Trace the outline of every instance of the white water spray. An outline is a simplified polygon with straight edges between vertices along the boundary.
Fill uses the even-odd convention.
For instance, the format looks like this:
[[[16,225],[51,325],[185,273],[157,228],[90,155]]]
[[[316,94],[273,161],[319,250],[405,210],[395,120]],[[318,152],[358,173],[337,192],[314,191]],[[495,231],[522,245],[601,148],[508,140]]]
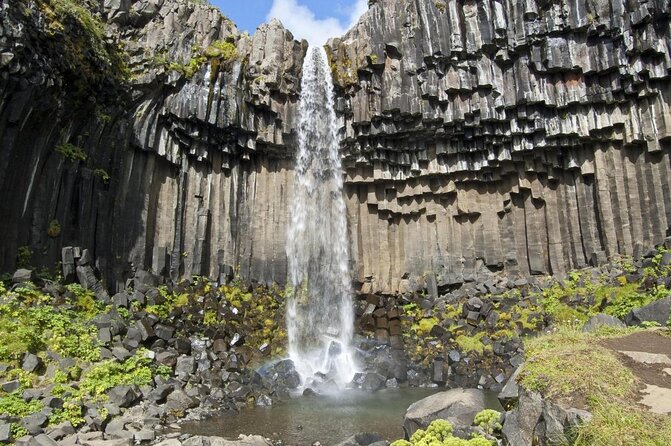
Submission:
[[[339,150],[331,75],[325,51],[320,47],[309,47],[303,67],[302,87],[298,115],[298,151],[296,156],[294,192],[291,223],[288,231],[287,252],[290,290],[287,294],[287,324],[289,343],[289,355],[303,381],[303,386],[331,381],[340,387],[351,381],[356,371],[354,352],[351,346],[354,320],[349,271],[349,259],[342,171]]]

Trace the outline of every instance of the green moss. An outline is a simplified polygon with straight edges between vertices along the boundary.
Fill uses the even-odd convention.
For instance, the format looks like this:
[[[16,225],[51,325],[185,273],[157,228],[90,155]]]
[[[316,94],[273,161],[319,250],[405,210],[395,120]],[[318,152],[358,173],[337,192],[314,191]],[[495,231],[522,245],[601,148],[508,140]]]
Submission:
[[[110,179],[110,175],[103,169],[99,168],[94,170],[94,175],[98,177],[105,184],[109,184]]]
[[[87,155],[81,148],[70,143],[64,143],[56,146],[54,150],[59,154],[70,161],[75,162],[84,161],[87,159]]]
[[[53,51],[61,56],[57,61],[63,71],[67,73],[66,80],[75,91],[81,95],[92,94],[115,83],[120,83],[128,79],[129,71],[126,62],[126,55],[118,44],[108,41],[103,22],[91,12],[99,9],[99,4],[86,0],[37,0],[36,5],[42,15],[45,31],[53,39],[48,43],[53,46]]]
[[[17,251],[17,268],[24,268],[31,269],[31,264],[32,252],[28,246],[20,246]]]
[[[211,326],[218,325],[219,323],[218,317],[216,311],[210,310],[212,311],[206,311],[203,316],[203,322],[205,326]]]
[[[61,232],[61,227],[59,221],[56,219],[54,219],[50,221],[47,229],[47,233],[49,237],[55,238],[59,236]]]
[[[228,41],[215,41],[208,47],[202,52],[204,56],[211,59],[214,58],[220,59],[224,61],[230,61],[234,60],[238,58],[238,53],[235,45]]]
[[[485,336],[485,332],[481,331],[472,336],[460,335],[456,337],[455,342],[461,351],[465,353],[470,353],[475,352],[482,355],[486,352],[492,351],[493,347],[490,345],[485,345],[481,339]]]
[[[65,356],[90,361],[98,359],[99,355],[95,328],[87,325],[87,319],[80,316],[73,310],[58,309],[51,305],[52,298],[43,294],[34,287],[27,284],[5,295],[5,300],[0,306],[0,339],[4,339],[0,346],[0,360],[16,361],[26,352],[36,353],[42,350],[49,348]]]

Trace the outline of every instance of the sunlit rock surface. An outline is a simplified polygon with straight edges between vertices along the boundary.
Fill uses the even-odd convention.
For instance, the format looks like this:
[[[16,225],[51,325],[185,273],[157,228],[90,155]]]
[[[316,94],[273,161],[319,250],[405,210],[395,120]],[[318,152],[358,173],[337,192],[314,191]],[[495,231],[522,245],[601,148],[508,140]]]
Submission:
[[[376,0],[354,29],[327,44],[337,88],[336,104],[341,128],[353,273],[363,291],[395,292],[478,280],[493,269],[515,274],[561,273],[620,254],[638,254],[666,237],[671,219],[671,169],[667,139],[671,131],[669,108],[669,15],[664,1],[488,1]],[[215,277],[235,269],[244,277],[283,283],[286,277],[286,230],[292,190],[297,102],[306,43],[297,41],[276,21],[263,26],[252,36],[243,35],[213,8],[181,0],[95,1],[88,3],[106,24],[106,35],[127,55],[129,75],[122,83],[97,75],[109,68],[86,51],[76,56],[91,63],[69,67],[64,36],[48,12],[48,0],[18,0],[0,5],[0,226],[0,270],[15,269],[18,248],[29,246],[35,266],[60,261],[62,245],[90,248],[108,282],[121,283],[137,269],[148,269],[175,277],[199,274]],[[190,64],[218,42],[235,46],[235,58],[210,57],[199,64]],[[81,148],[87,159],[72,161],[54,149],[65,142]],[[65,29],[77,29],[77,23],[65,23]]]

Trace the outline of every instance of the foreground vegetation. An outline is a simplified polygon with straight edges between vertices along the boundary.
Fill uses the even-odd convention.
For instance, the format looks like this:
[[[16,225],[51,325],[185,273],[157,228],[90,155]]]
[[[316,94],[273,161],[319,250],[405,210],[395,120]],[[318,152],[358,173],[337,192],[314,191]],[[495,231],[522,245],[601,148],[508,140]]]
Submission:
[[[565,407],[574,407],[584,404],[593,416],[591,422],[579,426],[573,434],[576,446],[622,446],[635,445],[661,446],[671,444],[671,416],[653,414],[637,404],[637,393],[641,387],[641,382],[617,357],[615,353],[600,344],[605,339],[622,337],[638,329],[626,329],[622,330],[602,329],[594,333],[585,333],[572,326],[562,326],[552,333],[525,340],[525,348],[527,360],[519,376],[519,384],[529,390],[541,393],[544,397],[558,402]]]
[[[496,294],[490,293],[479,297],[487,304],[491,304],[498,317],[492,325],[479,323],[476,327],[458,322],[463,312],[464,301],[448,302],[425,309],[414,302],[404,305],[403,334],[408,352],[414,363],[429,367],[435,357],[443,357],[453,348],[465,354],[482,358],[493,357],[493,344],[498,341],[504,342],[534,334],[549,326],[559,326],[584,323],[592,316],[603,313],[623,319],[632,309],[644,306],[671,294],[671,266],[667,258],[671,253],[667,248],[660,247],[653,257],[636,262],[632,258],[618,257],[606,271],[602,268],[590,268],[572,272],[564,279],[547,277],[536,280],[540,285],[530,285],[503,290]]]
[[[102,320],[118,321],[121,325],[132,326],[137,318],[154,317],[167,324],[176,319],[184,320],[183,332],[176,332],[174,336],[186,338],[193,334],[214,334],[224,329],[245,334],[244,344],[252,351],[264,348],[269,352],[281,353],[285,335],[282,326],[281,297],[266,289],[252,289],[239,283],[218,287],[207,281],[198,279],[194,284],[184,283],[173,288],[159,287],[155,300],[118,305],[114,301],[106,305],[99,301],[92,292],[77,284],[61,285],[47,280],[43,289],[30,282],[10,286],[9,281],[0,282],[0,414],[11,421],[12,438],[16,439],[29,433],[20,420],[40,412],[48,414],[48,427],[66,423],[76,428],[85,424],[85,416],[97,418],[102,426],[109,418],[107,404],[109,390],[119,386],[148,386],[158,378],[169,378],[173,373],[173,366],[156,362],[156,353],[141,346],[131,350],[121,359],[110,355],[111,344],[101,341],[96,323]],[[37,389],[60,400],[52,410],[39,399],[31,397]],[[33,365],[26,364],[30,356]]]

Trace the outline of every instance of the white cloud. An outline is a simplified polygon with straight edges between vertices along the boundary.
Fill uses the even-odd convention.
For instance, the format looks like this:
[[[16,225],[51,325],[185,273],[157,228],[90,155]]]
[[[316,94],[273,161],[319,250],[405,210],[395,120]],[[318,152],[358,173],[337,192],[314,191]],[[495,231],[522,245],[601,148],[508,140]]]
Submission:
[[[274,0],[271,8],[267,15],[267,20],[274,18],[279,19],[287,29],[293,33],[295,38],[300,39],[304,38],[312,45],[322,45],[331,37],[335,37],[343,35],[348,29],[356,23],[361,15],[368,9],[367,0],[357,0],[348,9],[350,22],[343,26],[336,17],[330,17],[323,19],[317,19],[312,11],[307,6],[299,4],[297,0]]]

